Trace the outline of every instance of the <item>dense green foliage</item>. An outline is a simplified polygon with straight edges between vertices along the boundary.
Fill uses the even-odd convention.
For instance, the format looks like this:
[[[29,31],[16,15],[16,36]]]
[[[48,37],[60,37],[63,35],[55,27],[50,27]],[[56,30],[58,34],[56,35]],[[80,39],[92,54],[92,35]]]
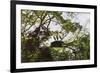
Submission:
[[[51,61],[56,61],[73,60],[85,60],[90,58],[90,37],[88,31],[86,32],[83,31],[83,26],[78,23],[72,21],[72,17],[75,16],[75,13],[71,12],[67,12],[51,11],[45,11],[27,10],[21,10],[21,61],[24,62],[34,62]],[[50,25],[56,26],[59,25],[61,29],[62,30],[52,30],[52,28],[50,28]],[[74,38],[68,39],[64,39],[69,35],[67,34],[72,33],[74,34]],[[64,12],[67,16],[67,17],[68,18],[64,19],[63,15]],[[52,39],[55,40],[51,42],[48,40]],[[47,41],[51,44],[48,46],[48,43],[46,43]]]

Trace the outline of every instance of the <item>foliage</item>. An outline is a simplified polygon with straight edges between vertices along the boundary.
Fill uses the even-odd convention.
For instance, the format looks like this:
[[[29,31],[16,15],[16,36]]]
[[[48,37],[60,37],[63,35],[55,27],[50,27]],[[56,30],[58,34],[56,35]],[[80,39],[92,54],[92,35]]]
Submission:
[[[51,61],[55,61],[72,60],[85,60],[90,58],[90,38],[89,34],[84,33],[82,36],[79,36],[81,31],[83,31],[83,26],[78,23],[74,22],[73,23],[71,18],[74,16],[75,13],[71,12],[66,12],[66,15],[68,15],[68,18],[66,19],[64,19],[63,14],[65,12],[57,11],[47,11],[29,10],[21,10],[21,61],[24,62],[38,62]],[[75,34],[78,29],[79,31],[77,35],[75,35],[75,39],[73,41],[69,42],[65,40],[64,40],[70,32]],[[54,26],[59,25],[61,28],[61,30],[51,30],[50,25],[52,25],[53,24]],[[45,42],[52,38],[52,36],[54,41],[50,43],[52,45],[46,45]]]

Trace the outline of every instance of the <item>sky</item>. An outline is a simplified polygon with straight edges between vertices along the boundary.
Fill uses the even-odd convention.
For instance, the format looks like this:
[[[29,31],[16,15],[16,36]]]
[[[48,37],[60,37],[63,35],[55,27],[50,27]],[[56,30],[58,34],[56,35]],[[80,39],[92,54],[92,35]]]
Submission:
[[[72,18],[68,17],[68,16],[65,11],[64,13],[63,11],[62,16],[64,19],[70,19],[73,21],[71,22],[76,22],[83,26],[85,30],[87,30],[89,33],[90,29],[90,13],[84,12],[74,12],[77,14]],[[54,23],[56,22],[51,22],[49,26],[50,31],[61,31],[61,27],[58,23],[58,25]],[[74,34],[70,32],[67,36],[68,37],[66,37],[63,39],[64,41],[74,37]],[[51,43],[51,42],[55,41],[51,35],[51,38],[44,43],[48,43],[49,47]],[[36,23],[36,26],[33,26],[30,30],[30,31],[34,31],[36,27],[40,26]],[[77,33],[79,31],[76,31],[76,35]]]
[[[72,19],[73,22],[77,22],[80,23],[80,25],[82,25],[84,27],[86,25],[86,28],[88,28],[88,31],[90,30],[90,13],[83,13],[83,12],[78,12],[77,16],[76,16]],[[61,30],[61,28],[60,25],[55,25],[52,21],[51,23],[50,26],[49,26],[51,30],[55,30],[55,31],[58,30],[58,31]],[[68,18],[68,16],[66,16],[66,14],[61,15],[63,16],[64,19],[67,19]],[[87,25],[86,24],[87,24]]]
[[[79,25],[81,25],[85,28],[83,29],[87,29],[88,33],[90,30],[90,13],[85,13],[87,12],[83,13],[85,12],[78,12],[76,16],[72,19],[73,22],[77,22],[81,24]],[[59,25],[55,25],[54,21],[53,23],[52,21],[49,27],[51,31],[61,31],[61,26]],[[71,38],[73,38],[71,41],[73,40],[75,35],[74,34],[70,32],[67,37],[66,37],[62,40],[67,40]],[[50,46],[50,43],[54,41],[53,37],[52,37],[47,41],[45,42],[49,44],[47,45]],[[65,15],[67,14],[62,14],[63,18],[66,19],[69,17]],[[76,31],[76,35],[77,33],[79,31]]]

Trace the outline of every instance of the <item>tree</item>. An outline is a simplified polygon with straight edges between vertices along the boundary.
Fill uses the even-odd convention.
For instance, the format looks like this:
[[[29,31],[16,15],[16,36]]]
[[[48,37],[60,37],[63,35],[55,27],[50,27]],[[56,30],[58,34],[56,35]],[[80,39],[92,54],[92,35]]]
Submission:
[[[65,46],[71,49],[70,46],[72,46],[72,47],[75,46],[76,48],[78,48],[80,44],[77,44],[78,46],[77,46],[74,44],[77,41],[78,42],[79,41],[79,37],[77,37],[79,33],[76,35],[75,39],[72,42],[68,42],[66,43],[66,41],[63,41],[64,38],[67,37],[68,34],[71,32],[73,33],[75,33],[76,31],[79,30],[79,32],[81,31],[82,27],[79,23],[76,23],[76,22],[72,22],[72,18],[77,14],[72,12],[62,12],[62,11],[41,11],[40,10],[38,11],[38,10],[21,10],[21,44],[22,46],[21,47],[22,48],[22,62],[27,62],[27,61],[44,61],[45,60],[45,61],[50,61],[51,60],[52,61],[53,59],[51,53],[49,49],[50,49],[50,47],[57,46],[57,43],[60,45],[59,47],[65,47]],[[49,40],[52,36],[54,40],[54,42],[53,42],[53,46],[49,46],[49,47],[45,44],[46,41]],[[54,26],[59,25],[61,27],[61,30],[58,31],[58,30],[55,31],[55,30],[51,30],[50,25],[53,24]],[[80,42],[83,42],[84,41],[84,44],[85,44],[85,42],[89,42],[87,41],[88,39],[85,38],[83,37],[83,38],[82,37]],[[63,52],[63,54],[62,55],[66,57],[66,54],[68,56],[69,53],[67,52],[65,53]],[[67,19],[66,19],[62,16],[67,15]],[[84,39],[86,39],[86,41],[82,40],[84,38]],[[88,46],[89,44],[86,44]],[[47,56],[48,56],[48,59],[47,59]],[[55,45],[54,43],[56,43]],[[85,51],[84,53],[86,53]],[[64,57],[63,59],[65,59]],[[67,57],[66,59],[68,59]],[[61,46],[64,45],[64,46]],[[41,45],[41,44],[43,44]],[[33,54],[33,53],[35,53]],[[83,55],[83,56],[85,56]],[[59,56],[59,57],[61,57]],[[63,14],[64,14],[64,15]],[[52,44],[52,43],[51,43]],[[86,46],[85,46],[86,47]],[[89,47],[88,47],[89,48]],[[76,52],[75,52],[76,53]],[[45,54],[44,54],[45,53]],[[59,53],[60,54],[60,53]],[[64,55],[65,54],[65,55]],[[71,55],[71,54],[70,54]],[[60,58],[59,58],[60,59]],[[87,59],[87,58],[86,58]]]

